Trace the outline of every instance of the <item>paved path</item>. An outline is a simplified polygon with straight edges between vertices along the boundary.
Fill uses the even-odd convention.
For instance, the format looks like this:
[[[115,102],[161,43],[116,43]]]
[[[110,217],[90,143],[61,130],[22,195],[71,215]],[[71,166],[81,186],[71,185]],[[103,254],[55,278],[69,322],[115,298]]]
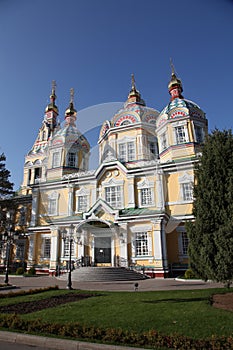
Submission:
[[[12,350],[16,349],[15,343],[18,350],[26,348],[26,345],[35,349],[41,350],[41,348],[45,350],[51,349],[64,350],[116,350],[133,350],[138,348],[115,346],[91,343],[71,341],[67,340],[46,337],[42,337],[16,333],[0,332],[0,349],[6,350],[5,342],[9,342],[7,349]],[[173,279],[148,279],[146,280],[138,281],[139,286],[138,291],[152,291],[175,290],[204,289],[208,288],[223,287],[223,285],[217,283],[197,281],[190,282],[184,281],[180,281]],[[17,287],[15,289],[0,291],[0,293],[16,292],[20,290],[26,290],[54,286],[58,285],[60,289],[65,289],[67,284],[66,280],[64,278],[60,278],[45,276],[32,277],[14,276],[9,276],[9,283]],[[72,287],[75,289],[103,291],[134,291],[134,282],[83,282],[72,281]],[[0,275],[0,284],[4,283],[4,276]]]
[[[211,282],[195,281],[189,282],[181,280],[180,281],[173,279],[145,279],[147,280],[136,281],[139,285],[138,291],[151,291],[174,290],[184,290],[197,289],[216,288],[223,287],[223,284]],[[53,277],[45,276],[33,277],[13,276],[9,276],[9,283],[16,286],[16,289],[11,289],[12,292],[16,292],[20,289],[26,290],[45,287],[54,286],[58,285],[60,289],[65,289],[67,285],[67,281],[62,278]],[[87,290],[108,291],[134,291],[134,283],[136,283],[132,281],[126,282],[128,281],[121,282],[117,281],[111,282],[82,282],[72,281],[72,287],[75,289]],[[4,283],[4,277],[2,274],[0,277],[0,284]],[[0,293],[6,293],[10,291],[0,291]]]

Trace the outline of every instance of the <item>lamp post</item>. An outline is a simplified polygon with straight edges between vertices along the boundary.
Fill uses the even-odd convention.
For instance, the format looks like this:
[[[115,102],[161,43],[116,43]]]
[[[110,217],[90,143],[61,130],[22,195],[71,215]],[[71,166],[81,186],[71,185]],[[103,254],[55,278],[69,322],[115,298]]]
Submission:
[[[68,231],[64,228],[61,233],[62,233],[62,238],[65,244],[66,241],[70,242],[69,243],[69,255],[68,272],[67,289],[71,290],[72,289],[71,271],[71,263],[72,249],[72,245],[74,241],[74,236],[73,238],[74,232],[74,226],[75,225],[71,224],[68,230]]]
[[[6,217],[6,228],[5,232],[2,233],[2,241],[5,243],[6,247],[6,259],[5,278],[4,283],[8,284],[9,282],[9,268],[10,260],[11,246],[14,242],[14,240],[16,237],[15,232],[11,223],[11,213],[9,212],[7,212]]]

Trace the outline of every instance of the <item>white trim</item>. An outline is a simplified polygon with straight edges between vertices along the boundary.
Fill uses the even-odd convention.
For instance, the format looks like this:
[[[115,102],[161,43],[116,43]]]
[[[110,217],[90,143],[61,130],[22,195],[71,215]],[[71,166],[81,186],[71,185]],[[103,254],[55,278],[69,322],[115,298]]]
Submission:
[[[193,183],[194,179],[194,175],[193,174],[189,174],[186,172],[181,176],[179,176],[178,181],[180,184],[185,183]]]
[[[137,183],[137,188],[140,189],[149,188],[153,188],[154,186],[154,181],[150,181],[146,178],[144,178],[144,179]]]
[[[134,142],[135,144],[136,138],[134,137],[124,136],[122,139],[118,139],[117,142],[118,145],[123,143]]]
[[[152,225],[144,225],[146,226],[142,225],[144,226],[138,226],[130,227],[129,229],[132,233],[139,232],[143,232],[147,231],[147,232],[152,230]]]
[[[108,181],[106,181],[102,183],[103,188],[104,187],[117,186],[122,186],[124,184],[124,180],[117,180],[114,178],[112,178]]]

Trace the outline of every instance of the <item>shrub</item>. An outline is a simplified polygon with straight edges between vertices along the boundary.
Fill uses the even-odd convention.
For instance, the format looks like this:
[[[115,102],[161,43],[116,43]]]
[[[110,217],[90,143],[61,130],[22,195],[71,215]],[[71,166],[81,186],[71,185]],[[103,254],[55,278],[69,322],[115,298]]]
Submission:
[[[185,275],[184,275],[186,279],[192,279],[196,277],[194,273],[191,269],[187,269],[185,272]]]
[[[139,346],[147,346],[159,349],[161,348],[185,350],[193,349],[194,350],[200,349],[211,350],[229,350],[233,348],[233,338],[224,336],[220,337],[215,336],[205,339],[193,339],[182,335],[176,334],[164,335],[159,333],[154,330],[150,330],[143,333],[118,329],[99,328],[90,326],[83,326],[78,323],[56,324],[52,324],[48,322],[44,322],[40,319],[30,320],[24,320],[18,315],[14,314],[12,315],[1,315],[0,322],[0,327],[27,332],[34,332],[47,334],[51,334],[59,336],[85,340],[96,340],[111,343]]]
[[[19,267],[18,269],[17,267],[16,274],[17,275],[23,275],[24,273],[24,268],[23,267]]]
[[[36,271],[34,267],[32,267],[28,270],[27,274],[30,275],[35,275],[36,273]]]

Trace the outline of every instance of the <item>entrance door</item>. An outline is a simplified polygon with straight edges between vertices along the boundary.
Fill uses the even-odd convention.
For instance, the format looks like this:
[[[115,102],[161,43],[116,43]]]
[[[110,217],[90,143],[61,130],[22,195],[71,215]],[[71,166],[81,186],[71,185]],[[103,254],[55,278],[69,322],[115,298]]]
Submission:
[[[111,263],[111,237],[95,237],[95,246],[94,250],[95,254],[95,262],[96,264],[107,263]]]

